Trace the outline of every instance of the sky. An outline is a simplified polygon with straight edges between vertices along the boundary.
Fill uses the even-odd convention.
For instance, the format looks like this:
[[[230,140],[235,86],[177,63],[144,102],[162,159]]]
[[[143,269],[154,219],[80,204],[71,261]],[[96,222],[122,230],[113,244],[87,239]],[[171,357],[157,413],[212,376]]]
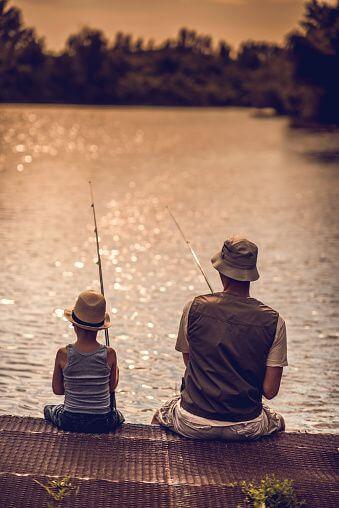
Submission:
[[[157,42],[173,36],[184,26],[213,36],[214,40],[224,39],[235,48],[244,40],[264,40],[272,42],[282,42],[287,32],[296,27],[302,15],[304,0],[11,0],[10,5],[17,6],[22,10],[25,24],[36,27],[38,35],[44,36],[48,50],[60,50],[68,36],[85,26],[102,29],[110,41],[118,30],[148,39],[152,38]]]

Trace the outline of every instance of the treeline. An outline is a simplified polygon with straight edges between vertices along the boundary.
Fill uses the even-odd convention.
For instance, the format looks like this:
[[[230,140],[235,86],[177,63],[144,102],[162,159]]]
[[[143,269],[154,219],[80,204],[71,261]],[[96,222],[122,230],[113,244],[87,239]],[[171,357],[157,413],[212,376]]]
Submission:
[[[147,41],[118,32],[111,43],[100,30],[85,28],[67,39],[64,49],[58,55],[46,51],[43,39],[38,37],[33,29],[24,26],[20,9],[8,6],[8,0],[0,0],[0,102],[37,102],[97,104],[201,106],[251,106],[259,108],[272,108],[279,114],[286,114],[305,122],[339,123],[339,4],[333,6],[314,0],[305,3],[305,13],[299,29],[288,35],[283,46],[261,42],[243,42],[236,55],[225,41],[214,44],[210,37],[182,27],[175,39],[168,39],[157,45],[151,40]]]

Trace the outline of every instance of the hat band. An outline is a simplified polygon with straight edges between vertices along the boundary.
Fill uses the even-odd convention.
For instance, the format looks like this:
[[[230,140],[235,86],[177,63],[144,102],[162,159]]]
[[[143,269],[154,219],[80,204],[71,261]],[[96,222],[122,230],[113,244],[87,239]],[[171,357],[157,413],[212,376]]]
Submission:
[[[101,321],[97,323],[92,323],[84,321],[78,318],[74,312],[73,310],[72,313],[72,317],[75,322],[81,325],[95,328],[100,327],[104,324],[104,320]]]

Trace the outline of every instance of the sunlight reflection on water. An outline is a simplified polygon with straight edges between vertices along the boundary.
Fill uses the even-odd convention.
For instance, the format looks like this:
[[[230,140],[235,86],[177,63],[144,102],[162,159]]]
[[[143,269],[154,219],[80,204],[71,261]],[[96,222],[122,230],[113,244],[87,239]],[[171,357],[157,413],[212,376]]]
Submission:
[[[117,349],[121,374],[117,400],[128,421],[149,422],[154,409],[180,386],[183,363],[174,347],[182,306],[192,295],[208,292],[164,206],[171,207],[198,253],[216,289],[219,281],[208,261],[228,234],[243,233],[257,241],[261,250],[260,263],[262,278],[253,287],[253,295],[277,308],[287,320],[289,343],[289,362],[281,392],[272,405],[284,413],[289,429],[334,430],[336,366],[335,348],[338,342],[338,293],[334,275],[338,244],[336,221],[338,210],[337,190],[338,166],[324,157],[309,155],[316,143],[318,153],[337,153],[338,133],[292,131],[282,119],[258,120],[245,110],[206,110],[33,107],[2,107],[0,111],[0,170],[2,269],[2,288],[0,292],[0,373],[2,413],[41,415],[43,403],[61,400],[51,394],[50,381],[56,349],[72,340],[72,328],[63,317],[63,309],[72,305],[78,292],[86,288],[99,288],[91,211],[89,205],[88,178],[94,182],[107,299],[113,324],[110,333],[112,345]]]

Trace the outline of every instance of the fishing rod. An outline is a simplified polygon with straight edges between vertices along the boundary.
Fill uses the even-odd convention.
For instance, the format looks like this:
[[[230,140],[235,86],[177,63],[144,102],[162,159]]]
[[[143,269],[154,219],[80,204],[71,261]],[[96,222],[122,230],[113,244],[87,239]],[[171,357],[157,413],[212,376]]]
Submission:
[[[204,278],[208,286],[211,293],[213,294],[214,292],[212,287],[205,273],[197,255],[191,245],[189,240],[186,237],[183,231],[175,217],[168,206],[166,206],[167,209],[172,219],[180,233],[183,239],[187,245],[189,249],[196,264]]]
[[[95,208],[93,190],[91,181],[89,181],[91,200],[91,206],[93,213],[94,224],[95,228],[94,229],[96,240],[96,244],[98,261],[97,262],[98,266],[100,283],[101,291],[101,292],[104,297],[104,290],[103,277],[101,261],[100,250],[98,233]],[[108,329],[105,329],[105,338],[106,346],[109,346],[109,336]]]

